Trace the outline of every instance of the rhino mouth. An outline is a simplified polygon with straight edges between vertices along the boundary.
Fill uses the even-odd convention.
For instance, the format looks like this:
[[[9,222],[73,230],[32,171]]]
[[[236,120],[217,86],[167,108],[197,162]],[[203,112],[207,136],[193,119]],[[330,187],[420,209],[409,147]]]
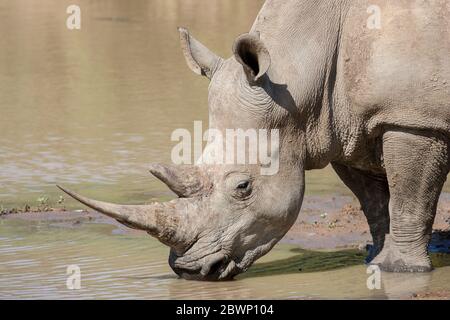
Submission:
[[[192,258],[188,255],[179,256],[171,249],[169,260],[169,264],[173,271],[180,277],[188,280],[211,281],[218,281],[231,280],[238,274],[242,272],[234,260],[229,258],[222,250],[212,253],[210,253],[203,257],[197,258]]]
[[[169,265],[176,274],[182,278],[189,280],[215,281],[232,279],[236,273],[237,275],[234,261],[230,260],[224,252],[220,251],[208,254],[204,257],[192,260],[189,255],[179,256],[172,250],[169,259]]]

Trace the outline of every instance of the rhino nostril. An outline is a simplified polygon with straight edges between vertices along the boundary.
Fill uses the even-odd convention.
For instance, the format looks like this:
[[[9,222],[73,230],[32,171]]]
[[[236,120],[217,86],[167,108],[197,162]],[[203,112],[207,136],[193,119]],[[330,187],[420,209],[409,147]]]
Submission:
[[[209,275],[214,274],[219,270],[222,265],[223,261],[221,260],[216,262],[210,267]]]
[[[202,276],[205,276],[213,274],[218,271],[221,265],[225,259],[226,258],[224,254],[219,252],[220,253],[213,254],[203,266],[200,272]]]

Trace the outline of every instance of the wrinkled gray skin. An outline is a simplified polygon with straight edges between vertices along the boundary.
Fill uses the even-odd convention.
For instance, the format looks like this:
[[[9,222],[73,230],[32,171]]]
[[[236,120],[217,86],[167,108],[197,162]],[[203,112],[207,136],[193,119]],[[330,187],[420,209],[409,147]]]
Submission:
[[[268,252],[292,226],[300,210],[304,191],[304,170],[320,169],[331,163],[336,172],[359,199],[369,224],[375,246],[368,259],[386,271],[407,272],[423,272],[432,270],[427,250],[439,195],[449,170],[450,100],[450,1],[374,0],[370,1],[324,0],[269,0],[265,4],[250,32],[238,38],[233,47],[233,56],[226,60],[218,57],[196,40],[184,29],[180,29],[182,47],[188,65],[194,72],[210,78],[209,99],[210,127],[222,130],[229,128],[276,128],[280,130],[280,171],[274,176],[261,176],[259,165],[201,165],[184,167],[153,165],[150,171],[169,186],[180,198],[170,202],[139,206],[123,206],[97,202],[66,191],[85,204],[110,216],[131,227],[144,230],[172,248],[169,260],[170,265],[177,274],[186,279],[210,280],[227,279],[247,270],[255,260]],[[368,29],[367,24],[369,5],[378,5],[381,9],[381,29]]]

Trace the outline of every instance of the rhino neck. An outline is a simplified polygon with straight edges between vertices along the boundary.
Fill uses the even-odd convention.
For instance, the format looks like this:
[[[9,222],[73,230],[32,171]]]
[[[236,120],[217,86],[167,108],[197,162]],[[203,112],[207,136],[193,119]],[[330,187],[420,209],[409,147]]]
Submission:
[[[340,34],[349,6],[349,0],[332,1],[326,0],[267,0],[261,10],[252,28],[253,32],[259,32],[272,57],[272,65],[269,76],[274,83],[286,85],[296,104],[300,115],[298,120],[307,131],[305,135],[307,148],[305,160],[305,169],[317,169],[325,167],[336,155],[341,153],[341,143],[339,143],[339,134],[335,132],[335,114],[334,109],[336,108],[335,93],[336,68],[339,52]]]

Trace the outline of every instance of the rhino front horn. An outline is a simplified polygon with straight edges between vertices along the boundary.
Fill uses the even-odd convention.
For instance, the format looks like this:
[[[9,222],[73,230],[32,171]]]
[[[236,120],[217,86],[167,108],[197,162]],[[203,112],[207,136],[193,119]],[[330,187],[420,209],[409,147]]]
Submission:
[[[90,199],[62,187],[58,185],[57,187],[70,196],[87,206],[97,211],[110,217],[127,226],[145,231],[157,239],[164,244],[169,246],[177,251],[181,251],[190,245],[191,241],[195,238],[186,228],[183,220],[186,216],[182,217],[179,213],[184,212],[183,208],[186,204],[180,199],[164,203],[154,203],[147,205],[122,205],[109,203]]]

